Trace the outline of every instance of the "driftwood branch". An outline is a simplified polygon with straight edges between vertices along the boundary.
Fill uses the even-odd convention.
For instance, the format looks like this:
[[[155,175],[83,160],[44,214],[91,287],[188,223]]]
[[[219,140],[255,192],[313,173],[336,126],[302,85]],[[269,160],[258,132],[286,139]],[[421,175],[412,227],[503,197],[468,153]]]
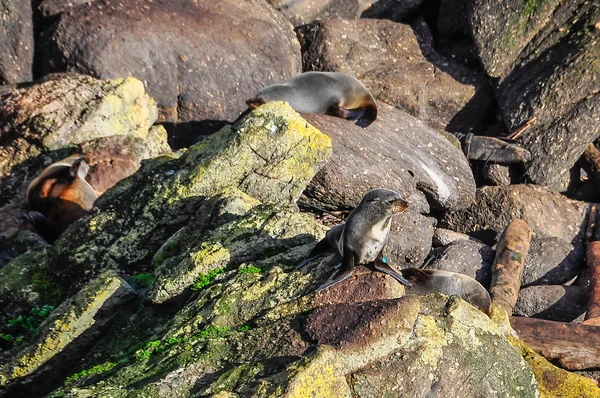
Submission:
[[[513,328],[521,339],[526,342],[529,347],[550,361],[558,361],[562,367],[571,370],[579,370],[600,367],[600,326],[565,323],[525,317],[511,317],[510,321]]]
[[[588,305],[584,324],[600,325],[600,228],[597,228],[597,208],[594,204],[590,209],[588,219],[588,223],[585,238],[587,244],[586,253],[586,263],[590,272],[590,281],[588,301]]]
[[[525,260],[529,249],[531,237],[531,230],[528,225],[524,220],[517,219],[510,222],[501,236],[497,244],[496,255],[492,269],[493,273],[490,292],[492,301],[505,309],[510,316],[512,314],[518,297]]]

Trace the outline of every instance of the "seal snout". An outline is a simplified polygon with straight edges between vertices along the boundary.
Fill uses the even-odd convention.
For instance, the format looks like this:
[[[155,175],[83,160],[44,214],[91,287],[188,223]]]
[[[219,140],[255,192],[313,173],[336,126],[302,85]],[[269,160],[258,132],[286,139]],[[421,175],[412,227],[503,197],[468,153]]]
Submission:
[[[246,103],[251,109],[255,109],[259,107],[260,106],[265,104],[265,102],[263,99],[259,98],[250,98],[248,99],[247,99]]]
[[[392,210],[394,214],[400,214],[404,212],[408,209],[408,202],[402,199],[397,199],[393,201],[392,206]]]

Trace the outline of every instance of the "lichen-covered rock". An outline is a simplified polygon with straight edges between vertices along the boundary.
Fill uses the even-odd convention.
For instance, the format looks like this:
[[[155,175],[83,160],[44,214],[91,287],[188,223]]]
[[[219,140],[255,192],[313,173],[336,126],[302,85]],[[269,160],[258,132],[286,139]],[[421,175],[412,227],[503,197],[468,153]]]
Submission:
[[[35,233],[29,230],[16,230],[18,231],[13,231],[6,234],[0,234],[0,268],[4,267],[11,260],[28,251],[38,251],[49,247],[48,243]]]
[[[514,315],[532,317],[562,322],[581,321],[586,310],[588,297],[587,288],[580,286],[546,285],[537,285],[523,288],[519,291],[518,299],[514,311]]]
[[[58,267],[78,279],[85,273],[94,273],[103,268],[113,266],[132,272],[151,271],[150,260],[167,239],[187,224],[205,200],[228,187],[236,187],[263,203],[293,204],[318,169],[331,153],[331,140],[311,126],[287,105],[280,103],[270,103],[254,111],[233,127],[227,127],[191,148],[178,158],[167,156],[146,162],[140,171],[105,193],[96,203],[98,211],[72,225],[55,244]]]
[[[177,148],[193,144],[200,133],[213,133],[228,122],[232,122],[247,108],[244,102],[264,86],[280,82],[301,71],[300,46],[288,21],[264,0],[239,1],[235,0],[122,0],[118,3],[106,0],[98,0],[75,5],[61,14],[56,24],[51,24],[44,33],[40,56],[43,72],[79,72],[102,78],[133,76],[144,82],[149,93],[158,103],[160,110],[160,121],[170,123],[175,128],[170,142]]]
[[[109,80],[98,80],[88,76],[55,76],[47,80],[25,87],[14,89],[3,96],[0,108],[0,135],[2,139],[0,146],[0,204],[4,204],[16,198],[22,191],[26,182],[30,181],[43,167],[69,154],[69,150],[81,143],[95,139],[115,135],[132,136],[143,140],[147,139],[150,127],[156,119],[158,113],[155,103],[145,92],[143,83],[133,78]]]
[[[33,58],[34,48],[34,38],[32,12],[32,6],[30,1],[26,0],[6,0],[0,3],[0,84],[11,84],[31,81],[32,77]]]
[[[376,99],[401,109],[435,129],[466,133],[470,131],[481,131],[492,108],[492,93],[488,83],[463,66],[441,56],[436,52],[427,37],[419,38],[409,25],[389,21],[364,19],[354,20],[333,19],[314,23],[301,29],[304,53],[303,58],[304,69],[344,72],[355,76],[366,86]],[[431,34],[425,30],[421,36],[426,36]]]
[[[69,362],[76,362],[74,355],[97,337],[100,331],[100,327],[107,323],[120,307],[132,298],[134,294],[132,289],[120,278],[114,272],[108,271],[88,283],[84,289],[71,299],[66,301],[52,313],[46,321],[39,327],[36,340],[23,347],[15,349],[0,367],[0,385],[5,388],[7,393],[15,393],[23,391],[27,391],[34,395],[37,388],[44,390],[43,387],[36,387],[41,377],[48,377],[53,374],[60,374],[60,369],[66,367]]]
[[[560,238],[554,237],[548,237],[533,239],[526,259],[521,281],[521,286],[536,285],[558,285],[565,284],[578,276],[584,265],[582,261],[584,253],[575,251],[574,245]]]
[[[357,126],[353,123],[343,119],[320,115],[305,115],[306,119],[321,131],[333,138],[333,155],[331,161],[325,165],[311,182],[305,194],[321,207],[346,208],[353,208],[371,188],[384,187],[397,190],[408,198],[415,198],[414,208],[422,195],[412,196],[418,189],[425,192],[433,206],[445,209],[457,209],[470,206],[475,195],[475,184],[470,167],[462,152],[451,144],[448,140],[413,117],[389,105],[378,103],[379,111],[377,120],[366,129]]]

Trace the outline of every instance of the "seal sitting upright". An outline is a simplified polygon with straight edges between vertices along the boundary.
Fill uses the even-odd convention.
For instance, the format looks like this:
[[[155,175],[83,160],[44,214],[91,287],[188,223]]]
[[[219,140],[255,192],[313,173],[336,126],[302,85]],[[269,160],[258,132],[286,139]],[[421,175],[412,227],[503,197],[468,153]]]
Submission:
[[[375,269],[388,274],[407,286],[412,284],[388,264],[383,257],[383,249],[388,240],[392,216],[403,213],[408,207],[408,203],[402,199],[399,193],[388,189],[378,188],[368,192],[359,204],[350,214],[346,222],[330,229],[325,238],[316,245],[311,252],[308,259],[299,264],[297,268],[302,267],[317,255],[331,247],[337,248],[343,259],[340,268],[323,284],[316,291],[322,291],[350,277],[353,273],[355,264],[364,264],[373,262]]]
[[[351,120],[357,120],[356,124],[364,128],[370,125],[377,118],[377,108],[374,98],[362,83],[352,76],[337,72],[306,72],[294,76],[283,83],[268,86],[260,90],[255,97],[249,99],[245,102],[252,109],[268,102],[277,101],[287,101],[293,109],[300,113],[311,114],[325,114]]]

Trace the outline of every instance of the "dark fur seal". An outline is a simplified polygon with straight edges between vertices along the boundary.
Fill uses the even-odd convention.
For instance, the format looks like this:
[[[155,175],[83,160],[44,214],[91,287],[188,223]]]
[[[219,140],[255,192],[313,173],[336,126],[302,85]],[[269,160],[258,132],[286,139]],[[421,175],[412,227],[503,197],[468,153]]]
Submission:
[[[343,259],[340,268],[317,290],[320,291],[332,286],[346,279],[352,275],[355,264],[364,264],[373,262],[375,269],[390,275],[403,284],[410,286],[410,282],[388,265],[382,254],[383,249],[388,240],[392,216],[404,212],[408,207],[408,203],[402,199],[399,193],[388,189],[378,188],[368,192],[359,204],[350,214],[346,222],[330,229],[325,238],[316,245],[311,252],[308,259],[299,264],[297,268],[301,267],[321,253],[332,247],[337,248]]]
[[[374,98],[361,82],[352,76],[336,72],[306,72],[292,77],[283,83],[268,86],[260,90],[256,96],[247,100],[248,107],[254,108],[271,101],[287,101],[293,109],[300,113],[311,114],[325,114],[351,120],[357,120],[356,125],[363,127],[369,126],[377,117],[377,108]]]
[[[89,169],[86,157],[78,154],[70,156],[49,166],[36,178],[30,184],[27,190],[26,197],[27,203],[30,210],[25,216],[35,225],[38,230],[47,240],[52,241],[72,223],[90,211],[98,195],[85,179]]]
[[[407,291],[407,293],[420,294],[426,294],[434,292],[439,292],[448,295],[455,295],[460,297],[485,313],[489,314],[491,303],[490,295],[482,285],[474,279],[466,275],[458,273],[440,270],[428,269],[406,268],[401,271],[403,276],[413,284]]]

